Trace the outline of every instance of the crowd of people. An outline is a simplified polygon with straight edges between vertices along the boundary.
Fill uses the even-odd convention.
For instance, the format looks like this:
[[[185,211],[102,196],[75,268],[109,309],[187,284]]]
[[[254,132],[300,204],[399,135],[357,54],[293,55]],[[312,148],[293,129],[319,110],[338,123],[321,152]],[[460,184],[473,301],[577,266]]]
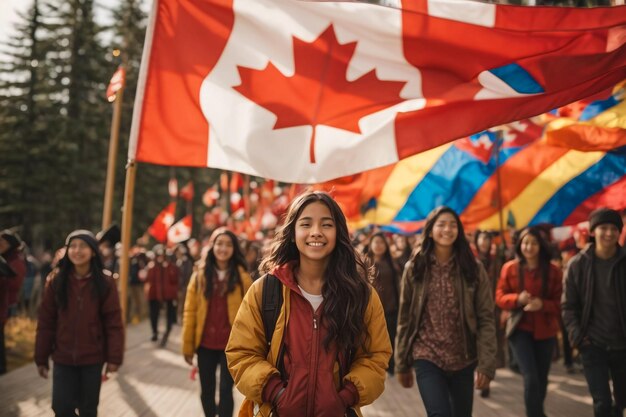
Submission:
[[[246,397],[239,416],[297,415],[332,416],[357,415],[361,406],[372,403],[383,391],[386,377],[395,377],[405,389],[417,385],[428,416],[471,417],[475,389],[487,398],[497,369],[507,366],[521,373],[524,383],[524,401],[527,417],[545,417],[544,404],[551,364],[559,351],[569,372],[576,372],[573,351],[577,356],[589,387],[596,417],[620,416],[626,406],[626,255],[619,242],[623,227],[622,214],[602,207],[590,213],[588,238],[554,244],[546,227],[530,227],[506,237],[489,231],[465,231],[460,217],[450,208],[440,207],[430,212],[420,236],[405,236],[374,229],[350,234],[343,213],[329,194],[308,190],[290,203],[282,225],[262,241],[249,241],[225,227],[217,227],[207,238],[176,245],[135,246],[131,250],[126,322],[135,323],[149,316],[153,343],[166,347],[173,324],[182,324],[182,357],[192,367],[197,363],[201,389],[201,401],[205,416],[233,416],[233,385]],[[116,242],[80,229],[68,234],[64,247],[37,260],[27,253],[17,234],[7,230],[0,233],[0,324],[17,314],[38,314],[35,361],[40,376],[48,378],[50,358],[54,364],[52,406],[57,415],[96,415],[102,374],[114,373],[123,362],[123,322],[118,293]],[[0,373],[7,372],[2,333]],[[165,326],[158,326],[164,309]]]

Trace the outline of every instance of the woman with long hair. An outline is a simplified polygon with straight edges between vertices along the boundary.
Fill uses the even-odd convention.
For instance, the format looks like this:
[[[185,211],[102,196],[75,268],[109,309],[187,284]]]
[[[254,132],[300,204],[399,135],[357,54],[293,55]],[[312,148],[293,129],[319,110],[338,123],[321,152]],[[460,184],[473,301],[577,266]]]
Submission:
[[[48,277],[39,313],[35,347],[35,361],[41,378],[48,378],[50,356],[54,363],[52,389],[52,408],[57,416],[75,415],[75,409],[82,416],[96,416],[101,385],[103,365],[106,364],[105,373],[116,372],[122,362],[124,350],[124,336],[119,299],[115,281],[109,272],[105,271],[98,250],[98,243],[93,234],[86,230],[76,230],[68,235],[66,242],[66,251],[58,266]]]
[[[289,206],[284,225],[275,236],[270,253],[262,262],[261,269],[267,274],[256,281],[246,296],[235,321],[227,349],[229,367],[239,390],[246,398],[239,415],[269,416],[273,413],[282,417],[321,416],[342,416],[374,401],[383,392],[386,368],[392,351],[383,316],[383,310],[378,296],[368,283],[369,270],[351,245],[346,220],[338,205],[329,194],[317,190],[300,195]],[[272,280],[278,280],[281,286],[282,301],[271,340],[266,337],[263,316],[264,290]]]
[[[382,232],[378,232],[370,237],[368,248],[367,256],[374,265],[376,272],[375,276],[372,282],[373,287],[377,290],[382,302],[388,332],[391,340],[395,340],[397,321],[397,316],[399,301],[399,288],[401,271],[398,265],[393,259],[391,253],[390,246],[385,236]],[[394,361],[392,355],[387,372],[393,375]]]
[[[412,387],[415,378],[428,415],[447,417],[471,417],[473,405],[473,389],[488,389],[495,372],[496,346],[493,297],[490,282],[483,267],[476,260],[464,233],[462,224],[457,214],[450,208],[442,206],[433,210],[428,216],[422,235],[421,247],[406,265],[402,279],[400,305],[395,350],[396,373],[401,385],[407,388]]]
[[[551,262],[551,253],[548,245],[539,229],[531,227],[521,231],[515,247],[516,259],[503,264],[496,292],[496,303],[503,310],[509,311],[510,315],[507,321],[506,335],[513,350],[524,380],[524,399],[527,417],[545,417],[543,403],[546,395],[548,378],[552,357],[556,344],[556,336],[560,328],[560,304],[562,292],[562,274],[560,269]]]
[[[228,341],[236,314],[243,299],[252,282],[246,268],[246,264],[237,237],[229,230],[223,227],[215,230],[210,238],[208,247],[202,259],[195,267],[188,285],[183,314],[183,354],[186,362],[192,366],[194,354],[197,354],[198,368],[201,387],[201,400],[205,416],[232,417],[234,404],[232,391],[233,381],[228,371],[224,349]],[[219,404],[216,411],[215,395],[216,385],[216,369],[220,365]]]

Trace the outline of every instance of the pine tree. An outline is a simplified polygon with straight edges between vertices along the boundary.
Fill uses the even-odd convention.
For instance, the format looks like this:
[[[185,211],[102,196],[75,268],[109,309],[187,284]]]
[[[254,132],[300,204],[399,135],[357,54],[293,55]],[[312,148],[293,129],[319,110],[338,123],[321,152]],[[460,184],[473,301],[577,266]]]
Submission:
[[[94,229],[99,220],[104,181],[108,135],[109,110],[103,97],[111,65],[107,60],[100,36],[100,28],[93,20],[93,0],[37,0],[16,30],[16,34],[7,45],[9,60],[2,65],[3,80],[2,89],[7,95],[0,105],[0,147],[10,151],[10,156],[3,156],[1,165],[6,166],[0,190],[9,197],[0,204],[3,215],[2,224],[20,227],[26,241],[47,245],[58,245],[69,231],[78,227]]]
[[[15,27],[14,34],[3,48],[8,59],[1,63],[0,70],[2,80],[0,87],[0,153],[2,160],[0,167],[0,227],[19,227],[20,233],[29,241],[45,227],[44,223],[54,208],[42,202],[49,201],[47,184],[50,180],[49,173],[54,164],[52,148],[47,139],[47,132],[53,125],[51,115],[58,102],[52,92],[49,81],[52,71],[46,64],[46,52],[50,46],[51,39],[46,38],[42,23],[41,0],[35,0],[32,6]]]

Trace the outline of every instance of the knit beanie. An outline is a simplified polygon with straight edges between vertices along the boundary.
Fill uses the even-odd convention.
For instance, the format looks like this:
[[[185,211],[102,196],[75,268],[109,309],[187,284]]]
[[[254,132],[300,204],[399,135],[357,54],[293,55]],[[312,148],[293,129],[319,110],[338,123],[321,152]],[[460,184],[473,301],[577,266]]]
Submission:
[[[0,232],[0,237],[6,241],[9,245],[10,246],[9,251],[17,248],[21,245],[21,241],[17,235],[13,232],[7,229]]]
[[[71,241],[76,238],[83,240],[94,252],[94,253],[98,254],[99,252],[98,242],[92,232],[83,229],[79,229],[70,233],[67,237],[65,243],[68,247]]]
[[[591,213],[589,219],[590,227],[590,231],[592,231],[598,226],[602,224],[612,224],[616,226],[621,233],[623,226],[623,222],[621,216],[617,211],[607,208],[603,207],[595,210]]]

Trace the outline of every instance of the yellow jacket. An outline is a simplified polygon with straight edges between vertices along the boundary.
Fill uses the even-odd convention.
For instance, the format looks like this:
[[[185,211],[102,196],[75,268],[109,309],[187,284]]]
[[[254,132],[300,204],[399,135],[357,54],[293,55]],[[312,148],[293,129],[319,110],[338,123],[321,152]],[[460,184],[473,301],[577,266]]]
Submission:
[[[261,404],[263,388],[271,376],[280,374],[275,366],[284,332],[289,319],[291,289],[283,285],[283,304],[277,320],[269,351],[266,344],[261,311],[263,284],[263,279],[259,279],[252,285],[251,289],[246,295],[235,319],[226,350],[228,366],[237,388],[248,399],[241,407],[251,407],[250,400],[260,407],[259,417],[270,416],[271,404],[267,403]],[[365,314],[365,320],[370,337],[368,341],[368,355],[360,349],[355,354],[349,371],[344,377],[356,386],[359,396],[359,402],[354,408],[358,415],[361,415],[359,407],[370,404],[382,394],[389,360],[392,352],[381,302],[376,292],[372,290],[370,298]],[[339,376],[339,367],[335,365],[335,378],[338,388]]]
[[[199,263],[194,266],[194,270],[190,279],[187,289],[183,315],[182,344],[182,350],[184,355],[194,355],[201,342],[205,324],[209,303],[204,294],[206,287],[206,278],[204,272],[205,267],[204,263]],[[252,284],[250,276],[244,268],[240,267],[238,269],[241,280],[241,284],[236,284],[235,289],[227,294],[228,316],[231,327],[244,296]]]

